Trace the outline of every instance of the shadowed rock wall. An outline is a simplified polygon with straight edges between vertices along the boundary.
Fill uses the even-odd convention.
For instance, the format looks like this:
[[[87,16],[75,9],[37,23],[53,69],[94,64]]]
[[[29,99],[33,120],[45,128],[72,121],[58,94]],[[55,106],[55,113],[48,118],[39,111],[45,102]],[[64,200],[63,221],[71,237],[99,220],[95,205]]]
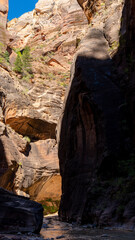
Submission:
[[[60,219],[67,221],[76,221],[80,223],[89,222],[101,226],[116,225],[116,223],[123,224],[131,229],[134,228],[134,218],[135,214],[133,201],[135,192],[134,186],[135,168],[135,159],[133,154],[131,157],[132,149],[126,116],[127,112],[126,105],[126,98],[130,112],[130,122],[133,130],[134,116],[134,62],[132,57],[134,56],[133,43],[134,35],[134,17],[132,17],[134,6],[133,1],[126,1],[124,10],[122,15],[122,6],[123,2],[119,1],[109,1],[107,0],[102,3],[105,7],[103,11],[99,11],[99,16],[94,18],[91,23],[98,29],[91,28],[85,38],[80,45],[80,49],[74,59],[71,72],[71,82],[68,90],[60,123],[58,126],[58,133],[59,149],[58,153],[60,161],[60,170],[62,177],[62,192],[61,203],[59,213]],[[120,18],[122,16],[122,24],[121,31],[124,31],[125,42],[123,47],[123,51],[120,51],[121,47],[119,44]],[[119,70],[123,71],[128,66],[129,70],[127,75],[129,83],[126,85],[127,78],[120,79]],[[126,57],[130,53],[130,67],[128,64]],[[114,61],[118,58],[120,63]],[[123,80],[125,88],[121,85]],[[124,58],[124,62],[119,60]]]
[[[80,46],[80,50],[74,60],[71,73],[71,83],[65,105],[61,126],[59,149],[60,169],[63,180],[63,193],[61,202],[60,215],[62,219],[81,221],[83,211],[87,197],[87,193],[90,181],[94,178],[96,173],[103,162],[105,162],[106,168],[109,172],[107,173],[113,175],[115,170],[115,164],[116,156],[119,157],[122,140],[121,137],[120,116],[119,107],[122,103],[122,99],[120,91],[111,80],[112,63],[107,52],[107,43],[101,31],[94,29],[90,30]]]
[[[126,18],[125,16],[126,21],[124,22],[126,26],[126,38],[125,55],[126,59],[128,68],[129,89],[127,95],[128,102],[129,106],[131,122],[131,130],[133,138],[134,146],[135,148],[135,47],[134,43],[135,33],[135,2],[132,0],[128,1],[126,0],[125,3],[125,7],[124,12],[126,12]]]

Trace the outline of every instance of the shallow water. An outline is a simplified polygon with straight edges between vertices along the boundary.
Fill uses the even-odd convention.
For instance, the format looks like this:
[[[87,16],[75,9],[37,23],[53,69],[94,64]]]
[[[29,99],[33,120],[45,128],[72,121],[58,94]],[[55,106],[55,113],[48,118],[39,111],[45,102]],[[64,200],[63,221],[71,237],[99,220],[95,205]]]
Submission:
[[[58,239],[73,240],[135,240],[135,232],[125,231],[112,230],[98,229],[91,229],[89,225],[79,226],[73,225],[75,224],[70,224],[62,222],[59,221],[57,216],[50,216],[52,217],[48,217],[44,218],[44,223],[41,232],[41,237],[46,240],[54,240]]]

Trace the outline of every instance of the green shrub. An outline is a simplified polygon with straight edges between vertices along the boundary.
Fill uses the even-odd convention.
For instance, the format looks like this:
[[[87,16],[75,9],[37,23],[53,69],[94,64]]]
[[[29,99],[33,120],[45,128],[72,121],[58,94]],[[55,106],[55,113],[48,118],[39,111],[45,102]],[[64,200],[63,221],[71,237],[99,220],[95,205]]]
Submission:
[[[31,62],[30,49],[29,47],[25,47],[25,48],[22,53],[19,51],[17,52],[17,56],[16,60],[14,64],[14,68],[13,70],[18,73],[21,73],[24,80],[28,80],[33,77],[32,70]]]
[[[41,203],[44,209],[44,215],[51,214],[57,212],[59,208],[60,202],[59,200],[54,200],[50,198],[46,199],[43,203],[42,201]],[[48,207],[48,203],[51,203],[50,207],[49,205]]]
[[[4,53],[4,57],[7,62],[9,63],[9,52],[6,50]]]
[[[9,54],[7,50],[5,52],[5,49],[4,44],[0,42],[0,63],[9,63]]]
[[[18,73],[22,73],[23,69],[23,64],[21,58],[19,54],[17,54],[16,60],[14,64],[14,69],[13,70]]]
[[[32,73],[31,63],[30,48],[29,47],[25,47],[25,48],[22,54],[23,69],[23,71],[29,72],[27,73]]]
[[[24,136],[24,138],[29,144],[31,141],[30,137],[26,136]]]

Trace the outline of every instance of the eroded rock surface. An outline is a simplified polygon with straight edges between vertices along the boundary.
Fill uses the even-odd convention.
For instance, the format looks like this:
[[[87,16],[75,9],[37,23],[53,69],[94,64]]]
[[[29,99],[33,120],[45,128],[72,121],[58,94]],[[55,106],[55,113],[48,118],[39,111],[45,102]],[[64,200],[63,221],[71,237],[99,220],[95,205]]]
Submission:
[[[45,182],[58,177],[56,188],[61,189],[61,179],[59,175],[59,170],[57,153],[56,132],[56,127],[62,108],[66,88],[69,82],[71,61],[74,54],[82,37],[85,33],[85,26],[87,29],[87,20],[80,7],[76,1],[58,1],[38,1],[33,11],[22,15],[19,19],[14,19],[8,23],[8,30],[12,36],[12,40],[9,44],[10,63],[7,63],[5,69],[1,68],[0,80],[1,86],[1,99],[0,118],[2,122],[1,127],[1,143],[3,151],[1,165],[1,186],[9,190],[13,190],[21,195],[30,194],[33,200],[39,193],[39,188],[34,186],[40,182],[43,187]],[[33,75],[27,79],[12,71],[14,67],[14,63],[19,49],[23,52],[25,45],[30,46],[31,63]],[[60,190],[59,190],[59,196],[52,196],[60,198]],[[43,194],[39,197],[42,201]],[[30,186],[33,190],[29,191]],[[13,168],[13,163],[16,166]]]
[[[126,115],[127,111],[126,104],[126,95],[123,95],[122,76],[118,75],[118,70],[123,70],[122,62],[119,51],[119,33],[121,25],[121,20],[125,15],[122,11],[124,1],[102,1],[101,6],[93,18],[90,19],[91,26],[88,33],[80,45],[80,49],[74,59],[71,71],[71,82],[66,96],[65,103],[61,120],[58,126],[58,132],[60,167],[60,171],[62,176],[62,192],[61,203],[59,213],[60,219],[71,222],[76,221],[79,223],[89,222],[100,226],[115,226],[116,222],[124,226],[132,226],[135,214],[134,207],[131,207],[135,192],[133,185],[135,173],[130,168],[134,169],[134,164],[135,160],[130,137]],[[134,7],[132,2],[125,4],[125,9],[127,4],[130,10],[130,15]],[[78,1],[82,7],[83,1]],[[134,31],[131,30],[132,34],[127,36],[133,36]],[[124,27],[122,30],[129,32]],[[123,82],[126,83],[124,77]],[[125,94],[127,90],[125,86]],[[126,47],[127,54],[129,53]]]
[[[2,45],[3,43],[5,50],[9,41],[9,34],[6,28],[7,23],[8,7],[8,0],[1,0],[0,3],[0,42]],[[0,48],[2,47],[0,44]]]
[[[10,233],[11,232],[28,232],[39,233],[42,225],[43,217],[43,210],[42,205],[33,201],[30,201],[29,199],[15,195],[1,188],[0,189],[0,213],[1,211],[0,220],[0,232]]]
[[[81,220],[87,197],[88,188],[88,184],[91,178],[94,178],[95,172],[105,160],[106,167],[111,167],[109,173],[113,172],[113,166],[112,161],[115,161],[115,156],[119,155],[121,139],[120,128],[120,120],[119,107],[122,103],[122,100],[120,96],[120,91],[113,83],[110,78],[112,69],[111,61],[107,51],[107,43],[103,36],[102,32],[96,29],[91,29],[80,46],[80,50],[75,58],[72,68],[72,77],[70,86],[64,109],[64,114],[61,123],[60,141],[59,148],[59,153],[61,172],[63,179],[63,192],[60,212],[62,218],[71,219],[76,219]],[[75,195],[79,201],[73,203],[72,199],[75,199]],[[78,188],[74,187],[78,184]],[[69,202],[69,194],[71,200]]]

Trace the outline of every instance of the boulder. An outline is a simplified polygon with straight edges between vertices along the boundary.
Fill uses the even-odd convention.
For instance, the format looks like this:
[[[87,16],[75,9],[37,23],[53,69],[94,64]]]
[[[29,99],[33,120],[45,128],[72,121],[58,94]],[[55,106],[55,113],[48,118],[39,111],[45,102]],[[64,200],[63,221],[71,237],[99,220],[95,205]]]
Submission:
[[[41,204],[35,202],[30,200],[27,198],[19,196],[16,195],[1,188],[0,189],[0,230],[1,234],[3,232],[7,233],[14,232],[14,233],[19,232],[28,232],[39,233],[42,225],[43,217],[43,209]]]

